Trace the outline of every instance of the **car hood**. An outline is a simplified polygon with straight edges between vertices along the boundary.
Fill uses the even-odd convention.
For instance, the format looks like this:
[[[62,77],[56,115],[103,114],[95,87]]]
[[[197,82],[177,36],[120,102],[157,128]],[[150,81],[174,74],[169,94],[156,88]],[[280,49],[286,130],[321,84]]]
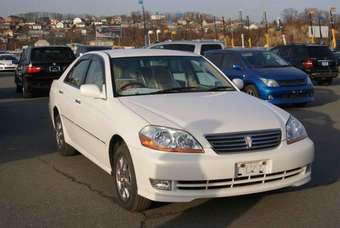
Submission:
[[[148,122],[153,125],[164,126],[185,130],[189,132],[199,139],[208,134],[237,132],[252,131],[270,129],[284,129],[285,124],[289,117],[288,113],[268,103],[248,95],[242,92],[205,92],[200,93],[186,93],[174,94],[152,95],[125,97],[119,98],[122,103]]]
[[[282,67],[280,68],[262,68],[252,69],[259,77],[268,79],[281,80],[297,80],[306,79],[308,75],[301,70],[294,67]]]

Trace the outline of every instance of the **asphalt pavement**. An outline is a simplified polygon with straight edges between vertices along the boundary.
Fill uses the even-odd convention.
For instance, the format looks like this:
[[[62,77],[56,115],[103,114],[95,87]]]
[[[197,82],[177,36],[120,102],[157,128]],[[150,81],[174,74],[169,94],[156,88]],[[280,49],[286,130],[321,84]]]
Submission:
[[[316,99],[314,103],[303,108],[285,108],[303,122],[316,147],[316,153],[312,181],[302,188],[290,188],[277,191],[238,197],[196,200],[190,203],[171,204],[155,203],[150,210],[140,213],[131,213],[119,207],[114,201],[112,187],[113,181],[111,177],[83,156],[63,157],[57,153],[53,132],[48,114],[48,93],[43,92],[37,97],[28,100],[16,93],[12,75],[0,73],[0,227],[146,227],[308,227],[340,227],[340,78],[331,86],[316,86]]]

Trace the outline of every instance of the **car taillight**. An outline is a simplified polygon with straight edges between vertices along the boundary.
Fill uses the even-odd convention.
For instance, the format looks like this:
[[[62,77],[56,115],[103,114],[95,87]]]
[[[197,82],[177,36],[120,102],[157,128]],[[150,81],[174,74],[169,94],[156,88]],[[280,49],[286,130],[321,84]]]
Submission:
[[[35,74],[41,72],[41,67],[32,66],[28,66],[27,68],[26,66],[26,73],[31,74]]]
[[[305,69],[310,69],[314,67],[314,63],[312,59],[307,59],[307,60],[303,62],[303,65]]]

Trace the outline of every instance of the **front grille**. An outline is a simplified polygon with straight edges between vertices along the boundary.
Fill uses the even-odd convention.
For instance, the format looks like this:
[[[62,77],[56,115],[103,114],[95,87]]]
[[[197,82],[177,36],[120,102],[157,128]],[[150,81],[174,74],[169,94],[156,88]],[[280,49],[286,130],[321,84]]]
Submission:
[[[313,93],[311,92],[298,92],[296,93],[290,93],[277,95],[276,98],[285,99],[292,99],[297,98],[312,97],[313,95]]]
[[[280,80],[278,81],[279,85],[283,87],[294,86],[301,86],[306,84],[306,80],[304,79],[301,79],[297,80]]]
[[[233,152],[248,151],[273,148],[279,146],[281,139],[281,129],[274,129],[272,130],[257,131],[249,132],[231,133],[213,134],[205,136],[208,141],[211,145],[213,149],[216,153],[224,153]]]
[[[267,174],[254,175],[250,176],[240,177],[234,178],[213,180],[193,181],[175,181],[175,188],[178,190],[197,190],[195,191],[202,190],[209,190],[226,189],[239,188],[248,186],[263,185],[276,182],[281,182],[292,178],[304,173],[310,172],[309,166],[304,166],[306,167],[301,167],[289,170]]]

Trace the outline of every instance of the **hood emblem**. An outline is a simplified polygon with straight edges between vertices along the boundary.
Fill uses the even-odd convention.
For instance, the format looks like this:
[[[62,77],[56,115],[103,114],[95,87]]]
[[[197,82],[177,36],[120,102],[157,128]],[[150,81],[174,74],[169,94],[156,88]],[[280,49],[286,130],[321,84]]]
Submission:
[[[248,149],[251,148],[252,148],[253,144],[252,146],[253,142],[252,137],[250,136],[245,136],[244,138],[246,145]]]

